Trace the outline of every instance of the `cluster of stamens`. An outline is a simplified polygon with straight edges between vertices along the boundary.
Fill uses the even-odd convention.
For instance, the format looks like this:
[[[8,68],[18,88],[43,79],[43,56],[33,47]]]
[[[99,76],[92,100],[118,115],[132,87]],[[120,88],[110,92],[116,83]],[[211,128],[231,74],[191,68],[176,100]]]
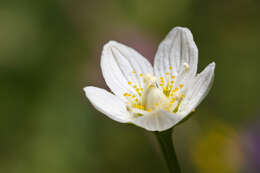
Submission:
[[[174,111],[172,110],[171,109],[172,105],[177,101],[179,101],[178,106],[180,102],[185,96],[184,94],[180,94],[180,90],[185,86],[183,84],[179,84],[177,87],[175,84],[175,80],[176,76],[172,75],[171,74],[170,72],[173,68],[169,66],[169,70],[166,74],[166,80],[164,77],[160,77],[160,81],[158,82],[160,86],[161,87],[159,87],[156,82],[156,87],[159,88],[169,101],[169,105],[163,109],[165,109],[170,111]],[[145,104],[143,102],[143,96],[146,90],[150,87],[151,87],[150,83],[145,78],[149,75],[154,78],[156,78],[149,74],[138,74],[134,71],[132,72],[135,77],[142,78],[143,81],[145,86],[141,86],[133,85],[131,81],[128,82],[128,85],[132,87],[135,91],[135,93],[124,93],[123,95],[128,101],[128,105],[135,109],[138,109],[150,112],[153,110],[151,108],[147,108]],[[160,106],[160,103],[155,102],[153,103],[155,108]],[[153,87],[155,87],[154,84]]]
[[[172,73],[168,72],[166,74],[166,83],[164,77],[160,77],[160,85],[162,89],[164,94],[170,99],[170,106],[174,104],[173,103],[177,100],[183,99],[186,96],[183,94],[179,94],[178,91],[183,88],[183,86],[185,85],[181,84],[178,86],[174,87],[175,80],[176,76],[170,74]],[[172,69],[172,67],[169,67],[170,72]]]
[[[145,89],[140,86],[134,85],[133,86],[131,81],[129,81],[128,84],[130,86],[137,92],[135,93],[124,93],[124,97],[126,97],[129,102],[132,106],[133,107],[137,109],[146,110],[144,105],[142,103],[142,95],[144,90]],[[137,74],[137,77],[142,78],[143,78],[143,74],[139,74],[138,76]],[[133,70],[133,75],[136,75],[136,72],[134,71]],[[152,111],[151,109],[150,111]]]

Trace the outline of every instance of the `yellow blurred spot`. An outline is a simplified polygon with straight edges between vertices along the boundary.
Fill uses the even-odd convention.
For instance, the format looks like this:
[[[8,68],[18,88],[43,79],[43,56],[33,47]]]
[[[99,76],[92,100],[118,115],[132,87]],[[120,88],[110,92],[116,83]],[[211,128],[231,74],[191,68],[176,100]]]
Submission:
[[[242,150],[241,142],[239,137],[235,130],[231,128],[232,126],[223,122],[213,122],[211,121],[209,126],[205,128],[205,132],[198,135],[199,137],[193,141],[191,145],[189,145],[191,153],[192,160],[197,170],[196,172],[205,173],[236,173],[240,172],[245,165],[244,154]]]

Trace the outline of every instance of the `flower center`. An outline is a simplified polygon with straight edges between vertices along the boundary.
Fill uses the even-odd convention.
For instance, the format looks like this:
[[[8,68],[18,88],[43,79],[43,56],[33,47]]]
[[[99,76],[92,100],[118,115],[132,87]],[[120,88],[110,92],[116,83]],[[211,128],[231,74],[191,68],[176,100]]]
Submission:
[[[176,86],[175,81],[175,76],[171,74],[172,67],[169,68],[170,71],[166,73],[165,77],[160,77],[159,82],[156,77],[150,74],[144,74],[146,75],[140,74],[138,75],[134,70],[133,73],[135,77],[142,78],[143,82],[143,86],[132,85],[131,81],[128,82],[128,85],[130,85],[134,92],[130,93],[124,93],[124,96],[127,100],[127,108],[130,112],[142,114],[143,111],[151,112],[157,110],[161,109],[166,110],[170,112],[177,112],[180,104],[182,100],[185,96],[182,90],[184,86],[182,83]]]
[[[157,78],[149,74],[148,74],[144,76],[145,89],[142,95],[142,103],[147,110],[149,111],[159,109],[166,109],[170,106],[170,102],[166,95],[157,87]]]
[[[132,85],[132,83],[130,80],[128,83],[132,88],[134,92],[130,93],[124,93],[124,96],[127,100],[127,109],[131,112],[136,113],[142,115],[143,111],[150,112],[161,109],[166,110],[170,112],[177,112],[179,107],[182,100],[185,96],[183,93],[183,89],[184,85],[182,84],[176,85],[174,79],[175,81],[175,76],[170,73],[172,67],[169,68],[170,71],[165,74],[165,77],[160,77],[160,81],[154,76],[150,74],[144,74],[146,75],[140,74],[138,75],[134,70],[132,74],[136,77],[141,78],[144,82],[143,86]]]

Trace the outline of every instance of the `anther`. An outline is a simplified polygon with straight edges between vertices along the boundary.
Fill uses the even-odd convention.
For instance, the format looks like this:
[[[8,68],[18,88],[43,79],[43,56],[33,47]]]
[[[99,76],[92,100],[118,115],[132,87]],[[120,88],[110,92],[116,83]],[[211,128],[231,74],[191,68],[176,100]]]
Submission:
[[[190,67],[189,64],[185,63],[183,63],[185,70],[188,71]]]

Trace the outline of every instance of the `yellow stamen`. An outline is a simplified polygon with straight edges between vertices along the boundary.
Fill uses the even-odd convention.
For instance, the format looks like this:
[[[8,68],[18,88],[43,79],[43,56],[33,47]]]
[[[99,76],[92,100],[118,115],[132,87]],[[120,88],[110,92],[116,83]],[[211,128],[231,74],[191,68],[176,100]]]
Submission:
[[[171,104],[173,104],[175,101],[175,99],[172,99],[170,103]]]
[[[185,63],[183,65],[186,71],[188,71],[190,67],[189,64]]]

